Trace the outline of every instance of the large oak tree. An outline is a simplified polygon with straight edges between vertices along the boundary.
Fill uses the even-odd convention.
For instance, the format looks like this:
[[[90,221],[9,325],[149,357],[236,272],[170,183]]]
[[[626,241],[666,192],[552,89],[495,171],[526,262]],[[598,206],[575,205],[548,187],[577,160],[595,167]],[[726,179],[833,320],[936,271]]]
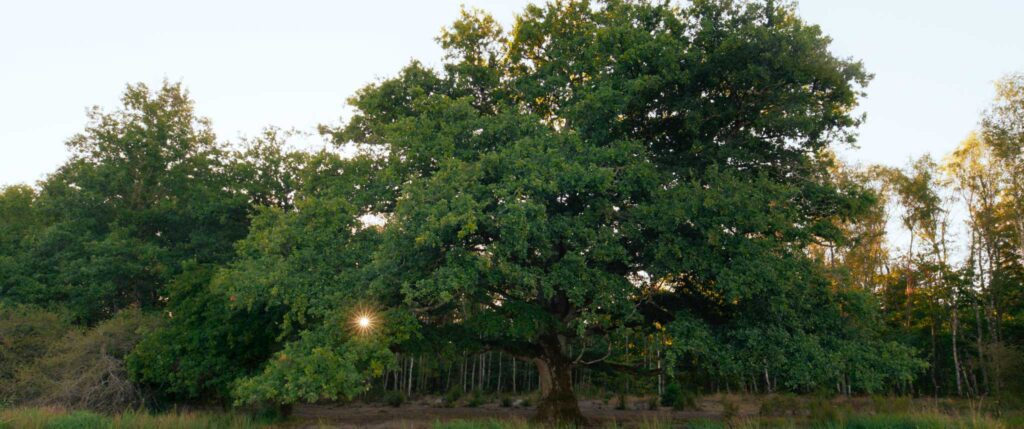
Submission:
[[[852,131],[862,120],[852,113],[869,78],[859,63],[834,57],[818,27],[804,23],[788,9],[744,2],[696,1],[685,8],[666,3],[571,1],[528,7],[507,33],[486,13],[468,11],[438,38],[447,53],[441,71],[413,62],[394,77],[365,87],[351,99],[356,115],[332,133],[338,144],[359,144],[367,155],[320,170],[337,183],[301,193],[296,213],[265,212],[241,247],[245,255],[221,281],[251,305],[286,305],[296,338],[262,375],[243,382],[238,393],[246,400],[269,399],[281,402],[351,394],[362,379],[336,375],[372,364],[365,355],[353,356],[352,350],[403,349],[401,341],[370,341],[341,327],[350,308],[368,301],[389,309],[389,334],[411,331],[416,338],[469,341],[537,364],[542,394],[537,416],[542,420],[583,421],[570,382],[573,367],[640,372],[628,361],[628,335],[663,330],[671,337],[675,355],[727,374],[753,371],[793,389],[809,389],[852,373],[866,389],[879,384],[880,355],[905,365],[905,350],[874,341],[867,296],[840,286],[808,249],[820,243],[844,241],[841,225],[870,208],[871,195],[855,185],[832,179],[830,146],[852,142]],[[366,224],[369,217],[383,221],[380,228]]]

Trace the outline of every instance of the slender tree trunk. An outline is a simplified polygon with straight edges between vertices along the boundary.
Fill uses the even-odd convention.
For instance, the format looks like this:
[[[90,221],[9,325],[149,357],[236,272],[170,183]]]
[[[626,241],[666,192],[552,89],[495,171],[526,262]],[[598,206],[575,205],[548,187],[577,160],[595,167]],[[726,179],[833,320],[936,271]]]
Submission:
[[[952,346],[952,351],[956,375],[957,396],[963,396],[961,372],[961,367],[958,352],[958,340],[957,340],[959,324],[957,298],[953,297],[953,302],[951,328]]]
[[[474,356],[471,360],[471,364],[470,371],[471,375],[470,382],[470,391],[477,390],[478,379],[479,365],[479,356]]]
[[[483,392],[485,388],[486,354],[482,352],[478,358],[477,371],[478,369],[477,390]]]
[[[450,389],[451,391],[452,371],[452,367],[453,365],[449,362],[446,366],[447,371],[445,380],[444,389],[445,393],[447,393]]]
[[[933,317],[930,330],[931,336],[931,346],[932,350],[931,357],[932,361],[931,370],[931,375],[933,387],[933,395],[936,399],[939,395],[939,386],[937,374],[937,353],[936,330],[934,315]]]
[[[413,378],[413,374],[415,359],[415,357],[410,357],[409,362],[406,387],[407,392],[406,394],[407,398],[412,396]]]
[[[656,363],[658,376],[657,379],[657,392],[659,397],[663,394],[664,388],[664,381],[662,371],[662,361],[661,356],[660,343],[656,349],[656,357],[657,361]]]
[[[467,393],[467,383],[468,379],[467,375],[468,363],[468,357],[464,355],[461,372],[462,386],[463,393]]]
[[[513,394],[517,394],[517,376],[516,372],[517,366],[517,359],[513,357],[512,362],[512,390]]]
[[[982,383],[984,387],[984,391],[988,392],[990,389],[987,370],[985,362],[985,357],[983,341],[983,328],[982,330],[983,321],[980,308],[982,304],[979,302],[975,302],[975,314],[977,337],[976,345],[978,352],[978,360],[982,378]],[[976,392],[980,395],[982,392],[982,388],[978,387]]]

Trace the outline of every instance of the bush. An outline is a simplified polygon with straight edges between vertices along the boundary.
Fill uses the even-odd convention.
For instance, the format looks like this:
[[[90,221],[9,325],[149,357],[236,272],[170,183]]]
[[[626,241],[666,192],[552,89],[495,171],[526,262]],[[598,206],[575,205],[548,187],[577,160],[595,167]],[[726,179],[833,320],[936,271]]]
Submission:
[[[49,348],[68,332],[69,326],[65,319],[57,314],[37,307],[4,305],[0,302],[0,403],[15,393],[9,390],[18,371],[44,356]]]
[[[661,405],[664,406],[674,407],[675,404],[679,401],[682,396],[682,388],[680,384],[676,382],[670,382],[665,388],[661,396]]]
[[[228,404],[230,397],[230,389],[237,380],[257,373],[275,349],[280,328],[275,323],[278,315],[271,311],[249,310],[231,306],[229,297],[210,288],[210,282],[216,267],[188,262],[183,265],[183,272],[165,287],[169,300],[166,310],[175,317],[166,319],[160,328],[146,335],[127,357],[126,366],[132,381],[158,393],[162,400]]]
[[[470,398],[466,404],[467,407],[477,407],[485,404],[486,403],[485,399],[481,393],[477,391],[472,391]]]
[[[661,397],[661,405],[671,407],[676,410],[693,409],[697,409],[697,394],[692,390],[684,389],[680,383],[673,382],[667,385]]]
[[[502,396],[500,400],[500,406],[505,408],[509,408],[513,405],[513,401],[511,397],[507,396]]]
[[[99,324],[95,328],[83,331],[72,331],[51,347],[46,355],[18,371],[12,387],[16,393],[15,402],[36,405],[52,405],[76,409],[87,409],[105,412],[116,412],[126,408],[142,406],[144,400],[144,394],[130,382],[124,364],[124,358],[144,334],[155,327],[159,318],[144,314],[135,308],[120,312],[112,318]]]
[[[443,399],[443,404],[447,407],[451,407],[455,405],[462,396],[462,392],[460,389],[452,387],[444,396]]]
[[[399,391],[390,391],[385,394],[384,398],[384,402],[388,405],[394,407],[400,407],[406,400],[404,393]]]

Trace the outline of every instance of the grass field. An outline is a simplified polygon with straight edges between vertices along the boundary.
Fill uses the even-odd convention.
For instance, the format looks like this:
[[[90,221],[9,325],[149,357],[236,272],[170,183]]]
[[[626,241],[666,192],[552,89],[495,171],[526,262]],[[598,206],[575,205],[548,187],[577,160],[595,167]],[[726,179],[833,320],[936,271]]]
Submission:
[[[669,410],[623,409],[605,410],[591,402],[585,410],[595,427],[613,429],[624,428],[648,429],[677,428],[702,429],[753,429],[757,428],[830,429],[999,429],[1024,428],[1024,414],[1016,413],[997,418],[966,401],[950,401],[942,403],[918,399],[879,397],[826,401],[794,396],[742,397],[735,396],[706,396],[698,406],[699,410],[683,414]],[[118,429],[151,428],[162,429],[335,428],[373,427],[383,429],[529,429],[535,427],[526,418],[533,413],[531,408],[504,408],[494,404],[477,407],[442,408],[419,403],[396,408],[378,404],[323,405],[304,406],[291,419],[280,421],[239,413],[207,411],[175,411],[156,414],[132,411],[110,416],[86,411],[75,411],[44,407],[31,407],[0,409],[0,429]],[[721,406],[727,402],[736,404],[728,407]]]
[[[159,429],[243,429],[272,427],[267,424],[247,415],[230,413],[192,412],[152,414],[144,412],[127,412],[113,416],[108,416],[86,411],[69,411],[53,408],[18,408],[14,409],[0,410],[0,429]]]

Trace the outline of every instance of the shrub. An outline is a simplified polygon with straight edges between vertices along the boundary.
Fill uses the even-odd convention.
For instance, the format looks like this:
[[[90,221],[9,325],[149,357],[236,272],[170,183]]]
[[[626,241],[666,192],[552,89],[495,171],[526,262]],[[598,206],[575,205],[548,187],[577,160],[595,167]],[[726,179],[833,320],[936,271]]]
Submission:
[[[661,405],[665,406],[674,407],[680,400],[683,394],[681,385],[677,382],[673,381],[666,386],[661,397]]]
[[[661,398],[661,405],[665,406],[669,406],[676,410],[693,409],[697,409],[697,394],[692,389],[684,389],[682,385],[677,382],[671,382],[665,389]]]
[[[455,405],[462,396],[462,392],[460,389],[452,387],[444,396],[443,399],[443,404],[447,407],[451,407]]]
[[[384,402],[388,405],[394,407],[399,407],[407,400],[403,392],[397,391],[390,391],[385,394],[384,398]]]
[[[507,396],[502,396],[500,400],[500,406],[506,408],[510,407],[513,405],[513,401],[511,397]]]
[[[477,407],[482,405],[486,403],[485,399],[481,393],[477,391],[473,391],[470,396],[470,398],[466,404],[467,407]]]
[[[183,265],[183,272],[165,287],[169,301],[166,310],[175,317],[166,319],[162,326],[145,336],[126,358],[126,366],[132,381],[160,394],[161,399],[176,401],[219,403],[226,405],[230,399],[230,389],[237,380],[257,373],[272,353],[278,343],[275,339],[279,333],[276,312],[232,306],[229,297],[212,289],[209,285],[216,267],[188,262]]]
[[[69,327],[64,318],[57,314],[37,307],[5,305],[0,302],[0,404],[15,392],[9,390],[18,371],[44,356],[49,348],[68,332]]]
[[[16,402],[38,405],[53,405],[76,409],[87,409],[106,412],[114,412],[143,405],[144,394],[130,382],[123,360],[143,335],[155,326],[159,319],[134,309],[120,311],[112,318],[88,330],[70,332],[50,348],[47,354],[30,365],[18,371],[12,388],[17,392]]]

